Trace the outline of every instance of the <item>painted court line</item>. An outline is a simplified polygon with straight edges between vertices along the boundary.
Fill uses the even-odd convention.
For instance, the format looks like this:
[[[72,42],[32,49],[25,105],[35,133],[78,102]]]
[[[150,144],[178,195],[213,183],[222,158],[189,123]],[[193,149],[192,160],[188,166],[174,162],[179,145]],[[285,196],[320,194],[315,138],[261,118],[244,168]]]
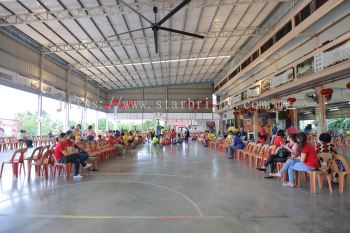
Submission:
[[[196,203],[190,198],[184,194],[167,186],[150,183],[145,182],[129,181],[114,180],[112,181],[90,181],[72,184],[70,184],[54,187],[49,188],[43,191],[49,190],[53,190],[61,188],[71,187],[77,185],[87,184],[98,183],[130,183],[147,185],[159,188],[174,193],[188,201],[194,208],[196,211],[198,215],[198,217],[200,217],[204,216],[202,212]],[[16,198],[20,198],[24,196],[30,195],[36,192],[35,190],[34,192],[30,192],[17,196],[12,197],[4,200],[0,200],[0,203],[12,200]]]
[[[288,216],[284,215],[277,215],[275,216],[253,216],[250,218],[257,219],[261,219],[276,218],[288,218]]]
[[[188,178],[198,179],[205,180],[206,178],[201,177],[189,176],[179,175],[161,174],[156,174],[148,173],[150,174],[134,173],[112,173],[106,172],[104,173],[96,173],[86,175],[89,176],[110,175],[128,175],[145,176],[158,176],[171,177]]]
[[[0,217],[19,218],[17,217],[24,218],[36,218],[63,219],[75,219],[86,220],[90,219],[101,220],[106,219],[104,220],[113,219],[117,219],[138,220],[158,220],[169,221],[173,220],[174,221],[179,220],[177,221],[196,220],[209,220],[222,219],[225,217],[221,216],[105,216],[101,215],[103,216],[96,215],[98,216],[91,215],[93,216],[87,215],[43,215],[37,214],[39,215],[31,214],[26,215],[8,214],[0,214]]]

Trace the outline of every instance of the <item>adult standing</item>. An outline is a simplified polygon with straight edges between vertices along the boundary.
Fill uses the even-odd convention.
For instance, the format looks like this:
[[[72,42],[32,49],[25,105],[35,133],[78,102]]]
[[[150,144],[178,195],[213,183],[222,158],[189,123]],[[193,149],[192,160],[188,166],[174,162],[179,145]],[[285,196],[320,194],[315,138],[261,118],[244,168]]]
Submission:
[[[188,143],[188,138],[189,140],[190,134],[189,129],[186,129],[185,138],[185,143]]]
[[[79,124],[77,124],[73,131],[73,136],[75,141],[80,141],[82,135],[81,132],[81,125]]]
[[[95,139],[96,135],[95,131],[92,129],[92,125],[91,125],[87,128],[89,129],[85,132],[85,136],[87,141],[91,141]]]

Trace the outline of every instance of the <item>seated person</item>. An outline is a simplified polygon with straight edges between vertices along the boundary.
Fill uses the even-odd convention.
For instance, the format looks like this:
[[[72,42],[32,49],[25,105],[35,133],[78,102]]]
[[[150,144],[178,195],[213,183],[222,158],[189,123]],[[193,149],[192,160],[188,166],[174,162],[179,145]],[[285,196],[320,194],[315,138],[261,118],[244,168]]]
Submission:
[[[275,146],[280,147],[282,143],[283,145],[284,143],[284,139],[285,135],[284,131],[280,129],[281,130],[278,130],[275,137],[273,141],[273,145],[277,145]]]
[[[322,153],[329,153],[337,154],[337,152],[334,145],[331,142],[332,138],[330,134],[328,133],[321,133],[319,137],[319,143],[318,141],[315,145],[316,152],[317,154]]]
[[[244,144],[240,136],[240,134],[241,133],[237,132],[236,131],[235,136],[233,140],[233,145],[230,145],[228,148],[228,158],[231,159],[233,158],[234,151],[236,151],[240,149],[243,149],[244,148]]]
[[[160,147],[162,147],[164,143],[164,139],[163,136],[160,136],[159,142],[158,145]]]
[[[52,130],[50,130],[48,134],[48,136],[50,140],[54,140],[55,137],[54,136]]]
[[[258,143],[265,144],[266,136],[267,135],[263,135],[259,133],[258,134]]]
[[[54,156],[58,163],[73,163],[74,165],[74,173],[73,178],[76,179],[80,179],[84,177],[79,174],[80,164],[80,157],[78,153],[78,150],[73,149],[72,147],[68,147],[66,142],[67,142],[66,134],[61,132],[58,138],[58,142],[55,147],[54,152]]]
[[[283,162],[283,163],[287,161],[289,155],[293,158],[298,157],[299,155],[298,145],[297,143],[296,134],[290,134],[289,137],[289,143],[285,146],[282,142],[274,155],[269,155],[269,156],[264,165],[266,167],[264,168],[269,168],[267,172],[269,174],[274,172],[274,167],[276,162]],[[286,149],[283,155],[280,150],[282,148]],[[272,176],[268,175],[263,178],[273,178]]]
[[[209,146],[209,140],[210,142],[209,137],[209,132],[207,129],[204,134],[204,142],[205,142],[204,146],[207,147]]]
[[[289,187],[293,187],[295,186],[294,181],[294,171],[301,171],[305,172],[315,170],[318,166],[318,160],[316,152],[314,148],[307,140],[307,136],[304,132],[299,132],[296,137],[296,139],[300,153],[301,154],[294,157],[292,153],[291,158],[287,160],[283,167],[279,172],[270,174],[271,176],[275,176],[280,177],[287,171],[288,171],[289,182],[282,183],[284,184],[282,185]]]
[[[156,136],[152,139],[152,143],[155,145],[157,145],[159,142],[159,138],[158,137],[160,136]]]
[[[25,130],[20,130],[21,135],[20,136],[21,138],[17,141],[24,142],[26,144],[27,148],[29,148],[33,147],[33,141],[30,139],[28,139],[28,136]]]
[[[87,161],[89,156],[87,152],[83,150],[79,147],[78,147],[76,143],[75,143],[71,140],[71,136],[66,134],[66,146],[68,147],[72,147],[78,150],[77,152],[78,152],[80,160],[80,162],[83,168],[86,169],[90,168],[92,165],[92,164],[85,162]]]

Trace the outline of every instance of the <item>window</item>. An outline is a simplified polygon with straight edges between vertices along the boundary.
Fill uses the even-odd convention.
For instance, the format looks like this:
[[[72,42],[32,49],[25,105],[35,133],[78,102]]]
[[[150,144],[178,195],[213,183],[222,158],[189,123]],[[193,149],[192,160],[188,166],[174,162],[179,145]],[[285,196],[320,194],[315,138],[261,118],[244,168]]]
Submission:
[[[251,59],[252,61],[256,60],[259,56],[259,50],[256,51],[252,54]]]
[[[251,63],[251,57],[250,57],[244,61],[241,65],[241,69],[243,70],[245,68]]]
[[[280,29],[276,34],[276,41],[278,41],[282,38],[292,30],[292,24],[290,20],[289,22]]]
[[[302,22],[309,16],[311,15],[311,3],[309,4],[300,11],[295,17],[295,26],[299,25]]]
[[[274,42],[273,43],[273,38],[270,38],[263,46],[262,44],[261,50],[261,54],[268,50],[269,48],[273,46]]]
[[[317,10],[319,8],[329,0],[315,0],[315,9]]]

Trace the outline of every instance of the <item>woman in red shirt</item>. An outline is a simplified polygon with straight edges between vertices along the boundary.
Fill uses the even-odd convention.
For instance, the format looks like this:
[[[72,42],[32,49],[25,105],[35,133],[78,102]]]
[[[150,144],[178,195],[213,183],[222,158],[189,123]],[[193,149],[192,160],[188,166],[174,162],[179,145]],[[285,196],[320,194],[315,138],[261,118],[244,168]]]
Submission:
[[[313,146],[308,142],[307,141],[307,136],[305,133],[301,132],[297,134],[297,141],[298,147],[300,151],[300,156],[296,157],[292,154],[291,158],[287,160],[287,161],[283,167],[278,173],[271,174],[269,175],[274,176],[281,177],[283,173],[285,173],[288,169],[289,182],[285,183],[283,183],[284,186],[293,187],[294,187],[294,171],[311,171],[316,169],[318,165],[318,160],[316,152]]]

